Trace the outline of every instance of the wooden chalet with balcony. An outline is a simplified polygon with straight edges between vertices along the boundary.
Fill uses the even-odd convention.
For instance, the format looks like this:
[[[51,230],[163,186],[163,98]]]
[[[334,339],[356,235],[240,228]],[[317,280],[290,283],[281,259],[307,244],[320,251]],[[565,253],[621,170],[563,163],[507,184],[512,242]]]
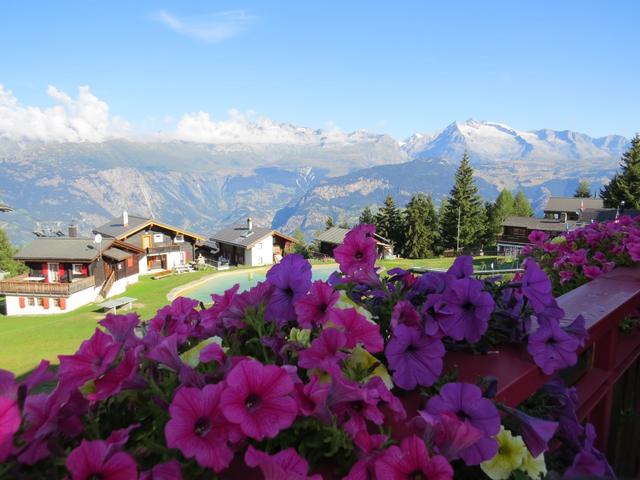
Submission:
[[[26,274],[0,281],[0,295],[6,297],[6,315],[41,314],[60,313],[70,311],[99,299],[124,293],[128,285],[138,281],[138,261],[144,250],[114,239],[105,239],[98,243],[94,239],[73,237],[45,237],[36,239],[19,251],[14,258],[25,263],[30,271]]]
[[[150,218],[140,216],[128,215],[125,211],[121,216],[115,218],[101,226],[94,229],[93,232],[107,238],[115,239],[127,245],[142,249],[143,253],[139,262],[139,270],[140,274],[164,270],[171,270],[177,267],[183,266],[195,260],[197,249],[212,248],[204,236],[187,231],[181,228],[174,227]]]

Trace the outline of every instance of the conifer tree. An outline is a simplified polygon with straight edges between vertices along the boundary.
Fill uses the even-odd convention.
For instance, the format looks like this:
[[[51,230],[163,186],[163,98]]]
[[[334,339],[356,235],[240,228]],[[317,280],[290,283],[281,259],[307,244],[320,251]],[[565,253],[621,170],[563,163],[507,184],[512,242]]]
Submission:
[[[438,228],[435,209],[431,196],[426,197],[423,193],[413,195],[404,212],[404,225],[405,239],[402,251],[402,255],[407,258],[426,258],[433,255],[436,237],[438,233]]]
[[[333,218],[330,216],[328,216],[326,220],[325,226],[325,230],[329,230],[331,228],[335,226],[335,224]]]
[[[26,271],[27,269],[23,263],[15,261],[13,257],[17,251],[17,249],[13,247],[8,236],[4,230],[0,228],[0,271],[8,272],[10,276],[13,276]]]
[[[516,195],[514,200],[513,215],[517,216],[528,217],[532,217],[534,214],[534,212],[529,201],[521,190]]]
[[[375,224],[375,217],[370,207],[368,205],[362,212],[359,218],[359,224]]]
[[[473,178],[473,169],[470,164],[469,157],[466,150],[455,175],[455,182],[449,194],[447,205],[440,220],[442,235],[442,241],[445,248],[456,248],[458,236],[459,234],[459,245],[461,249],[465,247],[478,246],[482,241],[486,223],[484,207]]]
[[[589,182],[585,180],[581,180],[574,194],[575,199],[576,198],[589,198],[591,197],[590,186]]]
[[[337,226],[340,228],[346,229],[350,229],[351,228],[349,224],[346,220],[344,220]]]
[[[396,207],[395,202],[392,196],[388,195],[385,200],[383,205],[379,210],[375,218],[375,223],[377,227],[377,233],[391,241],[395,251],[401,251],[403,242],[403,220],[400,210]]]
[[[625,208],[640,209],[640,134],[637,134],[632,140],[628,149],[622,156],[621,171],[615,174],[610,183],[601,189],[600,195],[603,200],[606,207],[617,208],[623,200],[625,203]]]
[[[504,188],[499,194],[495,202],[485,204],[485,208],[487,217],[487,226],[485,240],[485,245],[495,245],[497,241],[497,236],[502,232],[502,224],[506,219],[508,217],[514,214],[514,198],[512,194],[508,189]]]

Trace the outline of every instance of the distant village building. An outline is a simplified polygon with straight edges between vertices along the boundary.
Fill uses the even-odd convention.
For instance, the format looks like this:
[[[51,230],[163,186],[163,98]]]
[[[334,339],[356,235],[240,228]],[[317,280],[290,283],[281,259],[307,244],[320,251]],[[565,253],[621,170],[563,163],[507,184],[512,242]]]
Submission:
[[[0,281],[0,294],[6,298],[6,315],[12,315],[64,313],[100,299],[124,293],[128,285],[138,282],[139,268],[139,258],[144,255],[144,251],[137,247],[112,238],[96,243],[94,238],[64,237],[37,238],[18,252],[14,258],[24,262],[30,271],[26,274]]]
[[[602,198],[587,198],[565,197],[550,197],[544,209],[544,214],[545,218],[561,220],[579,220],[583,212],[589,209],[603,209],[604,206]]]
[[[543,218],[544,219],[529,217],[509,216],[502,224],[503,233],[498,237],[497,246],[497,250],[499,254],[518,255],[525,246],[531,244],[528,238],[529,234],[534,231],[541,231],[548,234],[550,238],[554,237],[574,228],[576,222],[572,221],[566,222],[559,220]]]
[[[299,242],[294,238],[270,228],[254,226],[250,217],[245,224],[235,226],[218,231],[211,235],[210,240],[217,243],[219,250],[215,257],[221,261],[228,260],[231,265],[260,266],[276,263],[289,251],[292,245]]]
[[[315,235],[315,239],[319,244],[319,250],[321,254],[328,256],[333,257],[333,250],[338,246],[342,244],[346,235],[351,230],[338,227],[332,227]],[[389,240],[377,234],[373,234],[377,244],[377,255],[378,259],[393,258],[393,246]]]
[[[0,212],[10,212],[14,210],[9,206],[0,202]]]
[[[141,274],[158,270],[171,270],[176,267],[196,260],[198,247],[213,249],[214,245],[205,246],[206,238],[201,235],[189,232],[183,229],[171,226],[151,218],[132,215],[126,212],[92,231],[96,234],[100,234],[106,238],[112,238],[141,249],[145,253],[140,257],[139,269]]]

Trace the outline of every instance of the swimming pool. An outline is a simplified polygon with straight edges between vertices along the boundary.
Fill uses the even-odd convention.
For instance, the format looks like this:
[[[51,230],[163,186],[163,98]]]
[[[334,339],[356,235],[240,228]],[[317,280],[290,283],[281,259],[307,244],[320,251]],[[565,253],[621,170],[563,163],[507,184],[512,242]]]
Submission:
[[[226,290],[234,286],[236,283],[241,285],[239,291],[246,290],[254,286],[258,283],[266,279],[266,274],[269,268],[261,268],[257,269],[241,270],[217,273],[208,280],[185,289],[178,292],[178,295],[196,299],[205,303],[211,303],[211,293],[221,294]],[[326,280],[338,268],[337,264],[329,264],[327,265],[313,265],[312,270],[313,280]]]

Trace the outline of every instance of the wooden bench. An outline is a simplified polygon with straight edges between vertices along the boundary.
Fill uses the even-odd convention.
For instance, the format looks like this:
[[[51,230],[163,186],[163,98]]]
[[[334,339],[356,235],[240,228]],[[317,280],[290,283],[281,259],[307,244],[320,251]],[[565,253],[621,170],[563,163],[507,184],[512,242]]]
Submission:
[[[127,310],[131,310],[133,304],[137,299],[129,297],[122,297],[120,298],[108,300],[102,303],[98,304],[98,306],[105,311],[109,311],[111,313],[115,314],[118,307],[119,308],[125,306],[127,307]]]

